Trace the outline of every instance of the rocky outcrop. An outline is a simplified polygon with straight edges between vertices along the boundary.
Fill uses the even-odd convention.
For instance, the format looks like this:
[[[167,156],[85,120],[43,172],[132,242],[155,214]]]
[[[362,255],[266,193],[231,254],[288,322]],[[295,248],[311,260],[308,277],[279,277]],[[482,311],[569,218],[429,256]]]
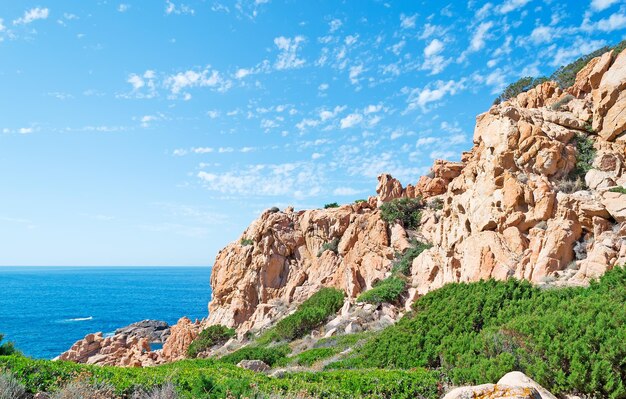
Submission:
[[[157,365],[160,361],[158,353],[151,351],[149,340],[145,338],[130,337],[125,334],[120,334],[105,338],[101,332],[87,335],[84,339],[78,341],[66,352],[59,356],[58,360],[73,361],[73,362],[107,366],[139,367]]]
[[[232,327],[238,327],[240,332],[262,327],[286,313],[291,305],[300,303],[324,286],[342,288],[351,299],[385,277],[390,268],[396,246],[402,245],[403,234],[390,236],[386,223],[381,220],[377,209],[371,207],[367,201],[323,210],[272,212],[266,211],[244,233],[241,237],[253,241],[253,245],[243,245],[239,239],[218,253],[211,276],[213,296],[209,309],[208,324],[220,324]]]
[[[612,187],[626,184],[626,54],[607,53],[593,60],[578,75],[574,86],[564,91],[552,82],[546,82],[510,100],[497,105],[477,117],[472,149],[462,155],[461,162],[436,161],[430,174],[405,187],[391,175],[383,174],[378,177],[377,196],[367,201],[332,209],[303,211],[265,212],[241,235],[253,245],[242,245],[240,240],[229,245],[217,255],[211,278],[213,292],[208,323],[237,327],[240,333],[268,325],[325,285],[343,289],[350,300],[389,274],[395,252],[407,249],[410,237],[416,237],[433,245],[415,259],[411,267],[409,304],[419,296],[450,282],[466,282],[489,278],[504,279],[511,277],[526,279],[538,284],[584,284],[617,264],[626,263],[626,195],[607,191]],[[399,225],[389,226],[380,218],[379,206],[395,198],[431,198],[423,212],[420,231],[406,231]],[[571,171],[580,163],[576,140],[588,135],[597,154],[582,183],[571,178]]]
[[[170,328],[170,334],[167,340],[164,344],[160,355],[164,361],[175,361],[185,358],[188,347],[204,328],[202,323],[197,321],[193,322],[186,317],[182,317],[176,324]]]
[[[144,321],[137,322],[130,325],[116,330],[114,335],[126,335],[130,338],[146,338],[151,343],[164,343],[170,335],[170,330],[169,326],[166,322],[154,320],[142,320]]]
[[[520,372],[511,372],[502,377],[496,384],[485,384],[476,386],[462,387],[454,389],[445,395],[442,399],[494,399],[498,398],[523,399],[556,399],[556,397],[527,376]]]
[[[267,364],[260,360],[241,360],[236,366],[242,368],[256,372],[265,372],[270,370],[270,368]]]

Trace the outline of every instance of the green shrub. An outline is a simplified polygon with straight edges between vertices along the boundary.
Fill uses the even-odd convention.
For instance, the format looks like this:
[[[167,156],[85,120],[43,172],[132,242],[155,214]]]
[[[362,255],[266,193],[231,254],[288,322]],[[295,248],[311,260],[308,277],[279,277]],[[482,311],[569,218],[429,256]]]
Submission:
[[[565,96],[553,104],[552,104],[550,108],[555,111],[560,111],[562,108],[564,106],[574,99],[574,96],[570,94],[566,94]]]
[[[418,227],[421,220],[421,210],[423,207],[423,202],[421,198],[398,198],[385,203],[380,207],[381,213],[381,218],[385,221],[390,224],[398,222],[404,227],[408,229],[415,229]]]
[[[392,276],[375,284],[373,288],[360,294],[356,301],[361,302],[365,302],[373,304],[388,303],[396,303],[406,288],[406,281],[401,278]]]
[[[520,94],[527,91],[544,82],[547,81],[547,77],[541,77],[537,78],[531,77],[522,77],[517,81],[508,85],[500,95],[496,99],[493,103],[499,103],[510,99],[515,97]]]
[[[617,186],[619,187],[614,187],[609,190],[611,192],[623,194],[626,194],[626,188],[621,186]]]
[[[590,60],[610,50],[610,47],[603,47],[595,51],[579,58],[566,66],[562,66],[558,69],[550,76],[550,80],[554,81],[563,89],[570,87],[575,83],[576,76],[579,71],[585,67]]]
[[[334,208],[338,208],[339,206],[340,205],[336,202],[332,202],[334,203],[328,203],[324,205],[324,209]]]
[[[191,358],[196,358],[198,354],[214,346],[225,342],[236,335],[235,330],[221,325],[212,325],[200,332],[198,336],[190,345],[187,350],[187,356]]]
[[[626,344],[626,305],[626,269],[617,266],[587,288],[567,288],[544,290],[534,287],[530,283],[512,279],[506,282],[486,281],[468,284],[449,284],[418,299],[415,305],[415,311],[378,335],[360,349],[355,357],[340,363],[341,367],[370,367],[403,368],[424,367],[440,369],[456,384],[473,384],[496,380],[510,370],[520,370],[557,395],[567,392],[577,392],[596,397],[626,398]]]
[[[441,198],[434,198],[434,199],[427,203],[427,207],[434,210],[439,210],[443,209],[444,203],[443,199]]]
[[[626,40],[624,40],[620,42],[615,46],[613,47],[614,55],[615,56],[619,55],[626,47]]]
[[[271,346],[259,346],[253,345],[244,347],[232,353],[221,358],[220,360],[228,363],[237,364],[243,360],[260,360],[269,365],[270,366],[279,365],[283,365],[287,363],[287,355],[291,353],[291,349],[288,345],[284,344],[283,345]]]
[[[254,243],[254,241],[252,239],[242,238],[240,242],[240,243],[242,246],[246,246],[253,245]]]
[[[310,366],[320,360],[326,359],[331,357],[338,353],[338,351],[336,348],[327,347],[323,348],[315,348],[304,351],[293,357],[293,363],[297,365]]]
[[[323,244],[319,251],[318,252],[317,256],[319,257],[327,250],[329,250],[336,254],[337,254],[338,250],[339,238],[335,238],[331,241]]]
[[[358,199],[353,202],[358,203],[368,202],[368,200],[364,199]]]
[[[8,342],[2,343],[4,336],[3,334],[0,334],[0,356],[5,356],[19,353],[15,348],[13,344],[14,343]]]
[[[292,340],[300,337],[323,324],[329,316],[333,315],[343,306],[344,300],[344,292],[333,288],[323,288],[301,304],[298,308],[296,312],[286,317],[278,322],[273,329],[276,339]]]
[[[406,276],[410,275],[413,260],[418,256],[424,251],[432,247],[432,245],[428,244],[422,243],[416,240],[411,241],[412,247],[408,249],[402,254],[397,257],[395,262],[392,268],[392,273],[400,273]]]
[[[596,151],[593,146],[594,142],[587,136],[583,134],[578,134],[575,139],[574,138],[577,152],[576,157],[576,162],[575,166],[569,175],[569,180],[573,180],[580,178],[584,181],[585,174],[592,168],[592,164],[596,154]]]

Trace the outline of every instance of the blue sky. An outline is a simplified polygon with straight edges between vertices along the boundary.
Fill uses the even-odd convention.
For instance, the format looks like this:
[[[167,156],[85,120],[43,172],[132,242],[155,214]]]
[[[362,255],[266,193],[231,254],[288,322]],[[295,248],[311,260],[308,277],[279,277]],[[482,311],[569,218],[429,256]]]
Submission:
[[[180,1],[1,1],[0,27],[0,265],[210,265],[217,251],[238,236],[263,209],[273,206],[320,207],[329,202],[345,203],[374,194],[377,174],[388,171],[406,183],[415,183],[436,158],[457,160],[461,152],[471,148],[475,115],[487,110],[496,94],[507,84],[522,76],[550,74],[554,69],[604,45],[618,43],[626,34],[626,4],[624,0],[399,1],[190,0]]]

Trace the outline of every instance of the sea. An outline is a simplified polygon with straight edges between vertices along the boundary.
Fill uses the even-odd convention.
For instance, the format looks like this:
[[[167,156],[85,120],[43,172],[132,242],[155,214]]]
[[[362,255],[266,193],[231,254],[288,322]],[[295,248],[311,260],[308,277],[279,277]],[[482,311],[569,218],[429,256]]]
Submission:
[[[208,314],[208,303],[211,297],[211,290],[209,282],[211,269],[207,267],[0,267],[0,332],[24,354],[35,358],[52,359],[70,348],[73,343],[90,333],[97,332],[111,334],[118,328],[146,319],[161,320],[174,325],[181,316],[187,316],[192,320],[206,318]]]

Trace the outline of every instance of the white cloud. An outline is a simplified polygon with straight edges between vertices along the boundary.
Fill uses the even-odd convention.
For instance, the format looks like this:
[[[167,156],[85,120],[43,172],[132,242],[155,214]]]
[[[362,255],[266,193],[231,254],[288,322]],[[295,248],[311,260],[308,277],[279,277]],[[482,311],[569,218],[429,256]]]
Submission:
[[[242,79],[251,74],[253,70],[249,69],[241,68],[236,71],[235,76],[238,79]]]
[[[437,39],[433,39],[424,50],[425,59],[421,67],[422,70],[430,70],[432,74],[437,74],[443,71],[450,61],[439,54],[444,48],[444,43]]]
[[[596,26],[598,30],[605,32],[611,32],[615,30],[618,30],[626,28],[626,15],[622,13],[616,13],[607,18],[603,19],[599,21]]]
[[[505,14],[511,12],[515,10],[523,7],[531,1],[532,0],[506,0],[498,9],[498,11],[503,14]]]
[[[349,78],[351,82],[351,83],[355,85],[359,83],[359,78],[357,77],[363,73],[365,69],[364,69],[363,65],[356,65],[358,66],[354,66],[350,67],[349,72]]]
[[[130,9],[130,5],[125,3],[122,3],[118,5],[117,10],[122,13],[128,11]]]
[[[210,70],[210,66],[201,71],[190,70],[169,76],[163,82],[164,86],[168,88],[174,96],[189,88],[200,87],[210,87],[222,92],[227,91],[232,85],[231,81],[223,78],[219,72],[215,70]]]
[[[183,14],[194,15],[196,11],[187,5],[183,4],[177,5],[171,1],[170,0],[166,0],[165,11],[166,14],[169,15],[174,14],[179,15]]]
[[[353,127],[363,121],[363,117],[361,114],[357,113],[353,113],[348,115],[345,118],[341,119],[340,124],[341,129],[344,129]]]
[[[311,154],[311,159],[315,160],[318,159],[322,158],[324,155],[325,154],[317,153],[318,152]]]
[[[419,138],[416,142],[416,147],[420,148],[419,147],[431,145],[439,141],[437,138],[433,137],[421,137],[423,138]]]
[[[488,37],[488,31],[493,27],[493,22],[489,21],[490,22],[484,22],[479,25],[472,36],[470,44],[470,49],[473,51],[478,51],[482,49],[485,45],[485,41]]]
[[[158,120],[158,117],[153,115],[145,115],[140,119],[141,125],[142,127],[146,128],[150,126],[151,122]]]
[[[454,95],[460,90],[464,88],[464,80],[456,81],[450,80],[446,82],[441,80],[435,82],[428,85],[424,89],[417,88],[410,91],[407,101],[408,104],[407,111],[411,111],[419,107],[426,112],[428,104],[438,102],[443,99],[447,95]]]
[[[142,88],[145,84],[143,80],[139,75],[135,74],[131,74],[127,80],[127,82],[131,84],[133,86],[133,90],[138,90]]]
[[[416,19],[417,15],[414,15],[408,16],[404,14],[401,14],[400,18],[401,22],[401,28],[406,29],[414,28],[416,25]]]
[[[183,156],[187,154],[187,150],[183,149],[175,149],[172,154],[174,156]]]
[[[216,110],[209,110],[211,111],[207,111],[207,116],[212,119],[216,119],[220,115],[220,111]]]
[[[33,132],[34,130],[35,129],[28,127],[30,128],[21,128],[17,131],[21,134],[29,134]]]
[[[327,110],[325,109],[321,111],[320,112],[319,116],[321,121],[325,122],[334,118],[340,113],[344,111],[346,108],[346,106],[335,106],[335,108],[331,110]]]
[[[234,194],[250,196],[286,196],[298,198],[304,198],[319,195],[324,182],[323,168],[310,162],[301,162],[302,163],[266,164],[250,165],[246,168],[239,168],[234,171],[227,171],[218,173],[201,171],[196,175],[207,189],[225,194]]]
[[[347,187],[340,187],[333,190],[333,195],[340,196],[350,196],[358,194],[362,192],[363,191]]]
[[[550,54],[554,53],[554,57],[550,65],[557,67],[567,64],[573,60],[583,55],[588,54],[595,50],[604,46],[605,42],[602,40],[585,40],[581,38],[577,38],[575,42],[569,48],[560,48],[555,52],[550,50]]]
[[[591,8],[596,11],[602,11],[612,6],[612,5],[620,2],[620,0],[592,0],[591,3]]]
[[[0,32],[4,31],[6,28],[4,24],[3,23],[4,21],[1,17],[0,19]]]
[[[219,153],[230,153],[234,152],[234,149],[231,147],[220,147],[218,150]]]
[[[327,83],[323,83],[319,85],[318,88],[319,91],[324,91],[328,90],[329,86]]]
[[[41,8],[37,7],[29,10],[24,13],[24,16],[13,21],[14,26],[15,25],[25,24],[29,24],[36,20],[47,19],[49,15],[49,8]]]
[[[329,24],[331,34],[332,33],[338,30],[342,25],[342,21],[338,19],[333,19]]]
[[[430,57],[439,53],[444,49],[444,43],[437,39],[433,39],[430,43],[424,50],[424,54],[426,57]]]
[[[535,44],[548,43],[552,41],[554,33],[553,28],[546,26],[541,26],[534,28],[531,34],[530,38]]]
[[[303,66],[305,62],[303,59],[299,59],[297,54],[300,44],[304,42],[305,38],[302,36],[297,36],[294,38],[288,38],[281,36],[274,39],[274,43],[281,51],[278,56],[275,66],[276,69],[280,70],[297,68]]]
[[[211,147],[195,147],[191,149],[192,152],[196,154],[203,154],[210,153],[214,152],[214,149]]]

